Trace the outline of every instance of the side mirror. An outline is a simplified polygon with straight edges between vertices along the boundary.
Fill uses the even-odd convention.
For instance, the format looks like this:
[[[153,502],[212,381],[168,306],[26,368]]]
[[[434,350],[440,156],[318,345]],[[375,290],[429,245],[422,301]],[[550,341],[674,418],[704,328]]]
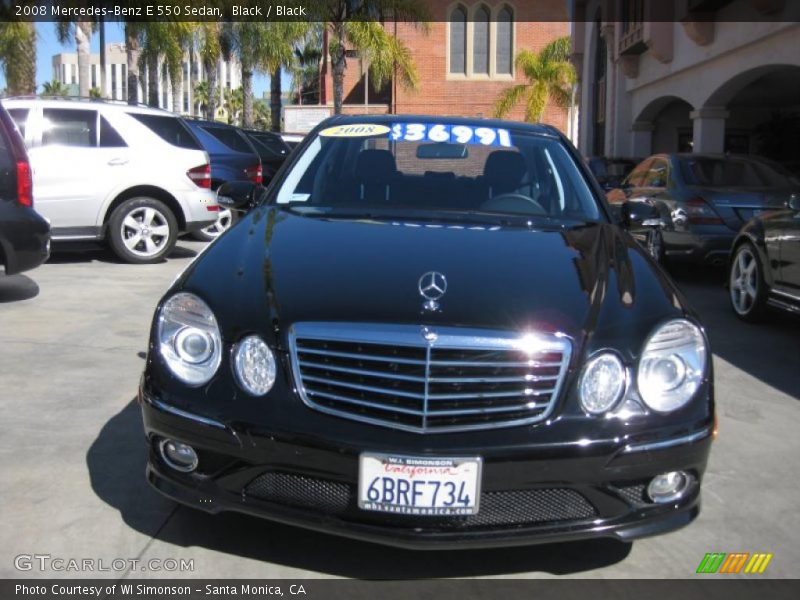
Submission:
[[[233,181],[222,184],[217,191],[217,200],[220,205],[235,211],[245,213],[255,206],[260,200],[262,195],[265,190],[263,186],[246,181]]]
[[[792,194],[789,199],[787,203],[787,207],[791,210],[796,211],[800,211],[800,195],[796,194]]]
[[[637,201],[625,201],[621,207],[621,221],[623,226],[629,229],[652,228],[661,228],[665,226],[657,207],[654,203]]]

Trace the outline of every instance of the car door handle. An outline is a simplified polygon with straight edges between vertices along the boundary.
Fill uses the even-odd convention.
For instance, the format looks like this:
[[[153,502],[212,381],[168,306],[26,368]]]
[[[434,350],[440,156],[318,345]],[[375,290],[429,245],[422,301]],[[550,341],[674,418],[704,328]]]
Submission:
[[[109,160],[107,164],[110,166],[119,166],[127,164],[129,162],[128,159],[122,158],[116,158]]]

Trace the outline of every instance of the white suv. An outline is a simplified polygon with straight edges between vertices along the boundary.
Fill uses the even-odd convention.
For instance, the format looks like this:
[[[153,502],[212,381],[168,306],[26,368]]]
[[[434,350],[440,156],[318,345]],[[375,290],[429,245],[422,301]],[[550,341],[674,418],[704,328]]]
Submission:
[[[53,241],[106,240],[121,259],[134,263],[151,263],[163,259],[172,249],[180,232],[195,231],[215,223],[219,208],[211,188],[209,156],[180,117],[166,111],[111,102],[28,98],[4,99],[4,104],[22,133],[27,145],[33,172],[36,210],[51,221]]]

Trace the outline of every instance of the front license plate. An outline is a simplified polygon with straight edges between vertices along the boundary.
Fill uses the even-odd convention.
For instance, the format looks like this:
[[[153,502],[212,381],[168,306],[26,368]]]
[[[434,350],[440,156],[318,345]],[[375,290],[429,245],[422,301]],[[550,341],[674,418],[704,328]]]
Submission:
[[[368,453],[360,454],[359,476],[359,507],[364,510],[413,515],[428,516],[469,515],[477,513],[479,508],[480,480],[482,462],[480,457],[439,458],[431,457],[415,457]]]

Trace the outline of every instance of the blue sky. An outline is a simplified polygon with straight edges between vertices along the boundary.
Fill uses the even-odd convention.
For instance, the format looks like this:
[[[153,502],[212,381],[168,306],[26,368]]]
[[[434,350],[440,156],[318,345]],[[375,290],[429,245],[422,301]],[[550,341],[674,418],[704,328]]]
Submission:
[[[51,22],[41,22],[36,24],[38,37],[37,46],[37,71],[36,80],[39,92],[44,83],[52,80],[53,76],[52,67],[52,56],[64,52],[75,52],[74,44],[63,46],[58,42],[55,24]],[[123,24],[118,22],[106,22],[106,43],[120,42],[124,40]],[[270,79],[267,75],[256,74],[254,78],[254,96],[258,98],[262,97],[263,92],[269,90]],[[92,39],[91,49],[93,53],[99,53],[99,35],[95,33]],[[290,80],[284,72],[283,81],[283,91],[289,90]],[[0,89],[5,88],[6,84],[3,72],[0,69]]]

